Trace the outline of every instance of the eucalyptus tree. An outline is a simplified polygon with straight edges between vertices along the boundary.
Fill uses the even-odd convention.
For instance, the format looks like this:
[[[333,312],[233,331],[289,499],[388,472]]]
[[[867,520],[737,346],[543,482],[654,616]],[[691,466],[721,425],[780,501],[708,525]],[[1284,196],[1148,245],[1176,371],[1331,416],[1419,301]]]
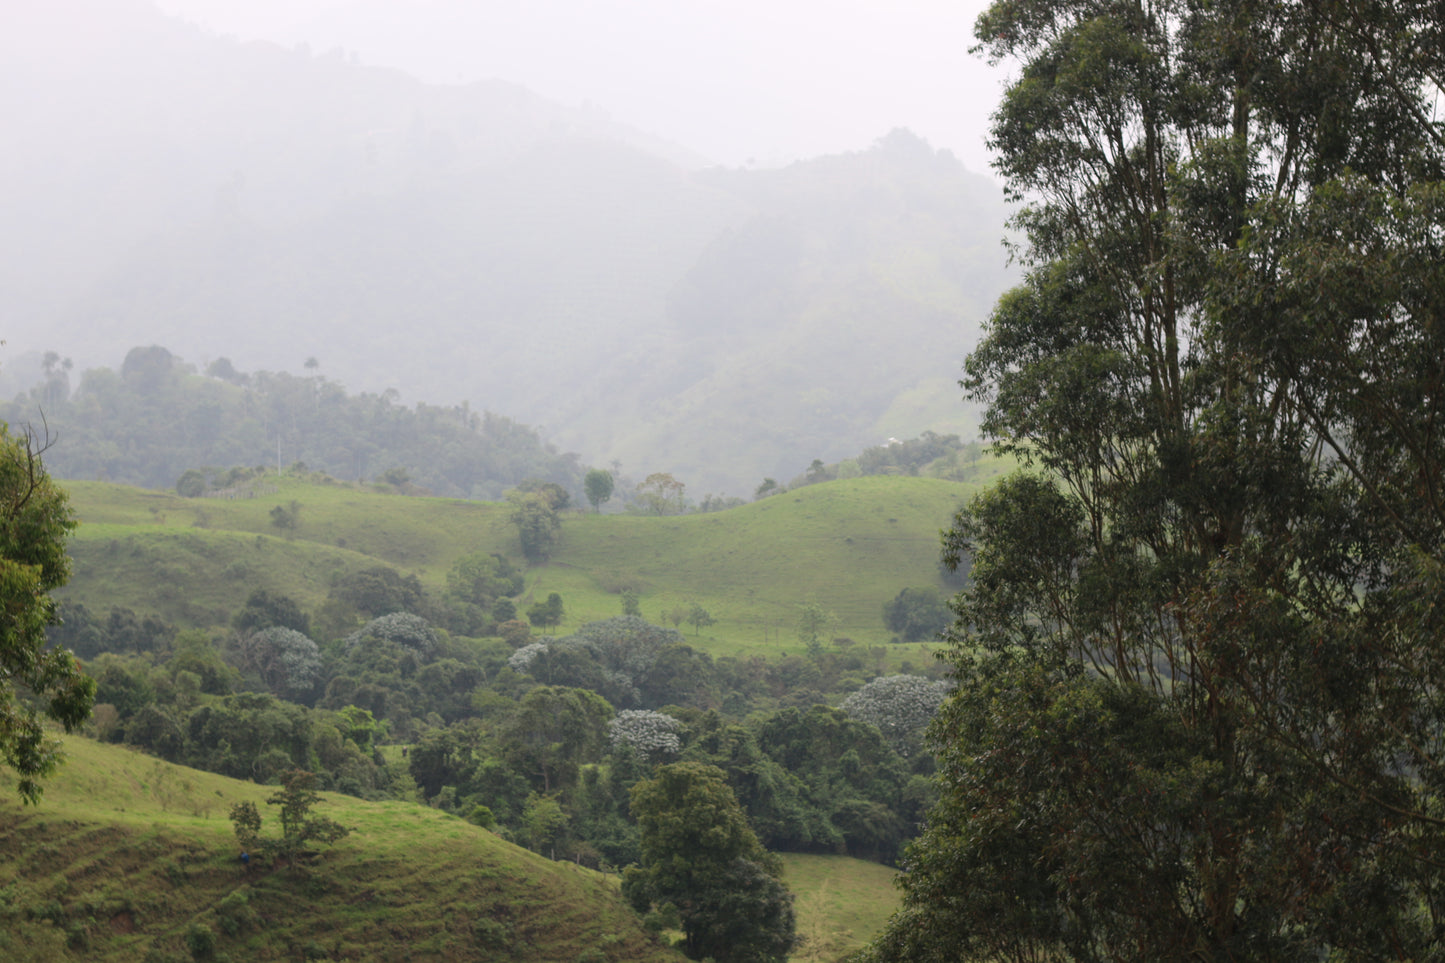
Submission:
[[[1431,959],[1445,951],[1442,888],[1445,627],[1433,601],[1445,585],[1444,449],[1442,128],[1437,118],[1445,53],[1437,4],[1341,0],[1000,0],[976,21],[979,50],[1018,69],[995,115],[990,141],[1018,213],[1024,283],[1001,298],[962,384],[986,409],[983,430],[1028,467],[974,501],[945,536],[945,558],[972,557],[972,583],[955,599],[955,689],[935,724],[939,801],[909,859],[904,911],[871,951],[881,959]]]

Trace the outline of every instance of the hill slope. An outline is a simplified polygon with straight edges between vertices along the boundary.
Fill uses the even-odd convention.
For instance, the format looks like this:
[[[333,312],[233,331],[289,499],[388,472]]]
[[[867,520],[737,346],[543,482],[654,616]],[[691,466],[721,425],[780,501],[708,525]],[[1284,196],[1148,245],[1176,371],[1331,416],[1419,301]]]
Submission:
[[[570,865],[548,861],[450,815],[409,803],[369,803],[329,793],[317,811],[353,828],[353,834],[314,862],[294,867],[241,866],[226,810],[234,802],[254,801],[269,824],[268,788],[178,767],[124,749],[72,738],[64,742],[69,760],[47,785],[42,806],[22,810],[7,791],[0,800],[0,955],[9,960],[186,960],[188,932],[203,926],[216,939],[216,959],[280,960],[465,961],[681,960],[680,956],[656,944],[603,876]]]
[[[571,514],[564,520],[561,545],[549,563],[527,571],[528,598],[561,592],[568,612],[563,629],[619,613],[622,589],[638,591],[645,616],[657,621],[674,606],[697,601],[719,620],[697,643],[721,651],[773,651],[793,645],[798,605],[811,597],[839,618],[831,633],[869,642],[885,638],[881,607],[904,587],[937,584],[938,535],[973,487],[934,479],[875,476],[814,485],[722,512],[668,517]],[[255,588],[288,594],[312,611],[323,602],[333,577],[381,563],[415,575],[434,592],[442,591],[448,571],[461,556],[480,551],[519,556],[517,538],[504,505],[447,499],[411,498],[292,477],[272,478],[257,497],[237,500],[197,499],[94,482],[66,484],[82,523],[71,542],[75,573],[61,594],[100,612],[114,604],[157,614],[185,626],[220,627]],[[300,504],[299,528],[284,538],[271,523],[271,509],[294,502]]]

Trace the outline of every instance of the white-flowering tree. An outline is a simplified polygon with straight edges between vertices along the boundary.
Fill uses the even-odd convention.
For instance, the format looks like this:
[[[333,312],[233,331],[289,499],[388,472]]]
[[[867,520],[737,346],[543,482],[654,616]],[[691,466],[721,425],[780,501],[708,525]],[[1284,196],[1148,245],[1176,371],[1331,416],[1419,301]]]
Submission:
[[[917,675],[903,674],[877,678],[846,698],[839,707],[852,718],[876,726],[897,753],[906,757],[917,747],[920,736],[952,688],[948,682],[928,679]]]
[[[507,666],[515,672],[529,672],[537,658],[548,650],[548,643],[536,642],[521,647],[508,658]]]
[[[280,625],[240,635],[239,646],[243,667],[254,672],[273,694],[295,701],[304,699],[314,688],[321,677],[322,665],[319,648],[315,642],[301,632]]]
[[[623,710],[617,714],[609,724],[608,730],[611,748],[615,750],[624,745],[629,746],[644,760],[654,761],[664,757],[675,757],[681,750],[681,736],[682,724],[676,719],[663,713],[650,710]]]
[[[343,647],[348,653],[361,646],[379,641],[393,643],[415,651],[421,658],[433,655],[438,645],[438,637],[425,618],[410,613],[398,612],[376,617],[343,640]]]

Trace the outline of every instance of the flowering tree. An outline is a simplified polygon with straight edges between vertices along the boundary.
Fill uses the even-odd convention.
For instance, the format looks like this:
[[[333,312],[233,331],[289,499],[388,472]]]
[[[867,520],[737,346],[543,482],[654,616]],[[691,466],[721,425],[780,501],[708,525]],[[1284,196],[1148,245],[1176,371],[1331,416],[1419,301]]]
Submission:
[[[244,667],[257,673],[261,680],[273,694],[295,701],[302,699],[310,693],[321,676],[322,666],[319,649],[314,641],[300,632],[278,625],[242,635],[238,641]]]
[[[950,683],[907,674],[879,677],[846,698],[839,707],[852,718],[876,726],[897,753],[906,757],[917,747],[919,737],[951,689]]]
[[[681,723],[670,715],[650,710],[622,710],[609,724],[608,730],[611,747],[615,750],[624,745],[632,747],[640,757],[646,760],[653,760],[665,756],[674,756],[681,751]]]
[[[342,646],[348,653],[361,646],[379,641],[393,643],[414,650],[420,656],[426,657],[433,654],[438,643],[438,638],[425,618],[409,613],[397,612],[378,617],[365,624],[362,628],[343,639]]]

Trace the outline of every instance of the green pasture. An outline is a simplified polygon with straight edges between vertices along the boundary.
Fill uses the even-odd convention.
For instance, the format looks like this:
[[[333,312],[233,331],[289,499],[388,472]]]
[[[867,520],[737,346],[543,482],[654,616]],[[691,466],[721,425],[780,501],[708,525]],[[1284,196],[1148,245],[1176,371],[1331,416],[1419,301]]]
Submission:
[[[257,861],[243,868],[227,814],[236,802],[251,800],[263,814],[263,835],[277,832],[275,809],[264,801],[275,789],[181,767],[120,747],[74,737],[64,739],[65,763],[47,784],[40,806],[22,807],[7,784],[0,793],[0,958],[16,961],[186,959],[186,934],[199,925],[217,939],[216,959],[575,960],[594,946],[610,961],[682,959],[650,939],[616,893],[616,878],[546,859],[443,812],[408,802],[368,802],[328,792],[316,811],[352,828],[353,834],[315,858],[290,867]],[[898,902],[891,868],[846,857],[784,854],[785,881],[794,893],[801,945],[792,958],[800,963],[837,961],[875,935]]]
[[[263,804],[272,789],[176,766],[120,748],[71,737],[64,742],[68,759],[37,807],[21,808],[9,786],[0,797],[0,958],[8,960],[189,960],[187,934],[201,926],[214,935],[216,960],[575,960],[594,947],[609,961],[682,959],[650,938],[607,877],[572,865],[552,862],[445,813],[406,802],[371,803],[329,793],[316,810],[354,829],[351,835],[317,857],[290,867],[258,860],[243,868],[226,812],[233,803],[251,799],[263,813],[263,833],[276,833],[275,807]]]
[[[784,864],[784,881],[794,894],[798,933],[803,942],[791,958],[796,963],[832,963],[859,949],[879,933],[901,901],[894,883],[896,870],[874,863],[845,857],[798,854],[781,854]]]
[[[548,562],[527,569],[524,604],[558,591],[567,605],[563,633],[593,619],[621,614],[623,590],[637,591],[644,617],[663,623],[671,611],[698,603],[718,621],[697,636],[685,624],[680,627],[699,647],[720,655],[799,653],[796,626],[799,606],[811,598],[837,617],[827,636],[872,646],[887,641],[881,607],[904,587],[939,584],[938,534],[982,483],[968,485],[929,478],[874,476],[814,485],[722,512],[679,516],[565,514],[559,546]],[[444,590],[446,573],[460,556],[473,552],[499,552],[521,561],[517,538],[505,504],[405,496],[305,478],[269,478],[253,498],[198,499],[95,482],[66,482],[81,524],[71,542],[75,574],[61,594],[102,612],[114,604],[160,615],[181,625],[216,629],[257,587],[287,594],[312,611],[321,605],[335,576],[381,563],[418,576],[433,594]],[[270,512],[299,504],[299,523],[293,531],[275,528]],[[904,647],[890,647],[886,660],[902,659]]]

